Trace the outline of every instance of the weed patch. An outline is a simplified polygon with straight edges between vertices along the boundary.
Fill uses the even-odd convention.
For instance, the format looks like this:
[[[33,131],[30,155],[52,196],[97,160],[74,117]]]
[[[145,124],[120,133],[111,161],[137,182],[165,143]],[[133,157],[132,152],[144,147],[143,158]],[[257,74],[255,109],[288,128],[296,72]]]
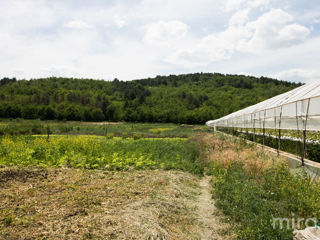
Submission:
[[[263,152],[258,150],[251,146],[246,146],[239,142],[228,139],[219,139],[219,137],[214,137],[212,142],[208,143],[207,148],[214,149],[208,156],[207,161],[211,161],[211,173],[213,176],[213,195],[216,200],[217,206],[230,218],[239,239],[292,239],[295,226],[288,224],[280,225],[280,222],[274,223],[275,218],[281,218],[294,219],[296,224],[299,218],[320,218],[320,189],[318,183],[313,180],[301,169],[293,173],[289,169],[282,158],[278,159]],[[301,228],[307,227],[302,222]]]

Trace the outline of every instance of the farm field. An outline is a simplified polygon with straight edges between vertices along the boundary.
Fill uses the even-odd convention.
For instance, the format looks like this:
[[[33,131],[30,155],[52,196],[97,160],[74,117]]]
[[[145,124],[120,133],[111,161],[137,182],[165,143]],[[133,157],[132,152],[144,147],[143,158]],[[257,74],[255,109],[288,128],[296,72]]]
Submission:
[[[92,1],[0,0],[0,240],[316,240],[320,240],[320,68],[316,65],[320,60],[320,0],[301,1],[247,0],[186,1],[154,0],[96,0]]]
[[[184,137],[184,138],[192,136],[196,132],[209,130],[208,128],[202,125],[194,125],[163,123],[136,123],[114,122],[84,122],[62,121],[47,121],[33,120],[13,119],[15,120],[0,119],[0,135],[22,135],[43,134],[47,134],[49,129],[50,134],[86,135],[114,136],[119,137],[133,137],[133,135],[138,135],[142,137]]]
[[[219,133],[209,133],[207,128],[189,125],[112,123],[107,125],[130,127],[136,130],[122,135],[110,134],[100,135],[53,132],[48,139],[45,133],[7,134],[0,136],[0,238],[5,239],[244,239],[289,239],[293,237],[293,228],[283,229],[277,225],[273,229],[272,220],[274,216],[284,217],[291,216],[320,218],[320,190],[317,180],[311,179],[300,169],[293,172],[287,166],[284,159],[278,158],[242,141],[227,137]],[[100,124],[90,123],[74,123],[98,129]],[[169,136],[164,134],[165,131],[178,131]],[[55,124],[74,124],[50,122],[50,129]],[[153,136],[142,134],[153,132]]]
[[[204,165],[200,158],[200,145],[193,137],[206,129],[195,126],[182,127],[172,124],[138,124],[133,127],[154,135],[145,138],[136,132],[119,137],[109,134],[105,136],[76,134],[51,134],[49,138],[43,134],[5,135],[0,138],[0,199],[2,204],[0,208],[0,238],[9,239],[155,239],[202,239],[205,230],[203,217],[199,209],[202,192],[200,184],[204,171]],[[219,220],[224,218],[216,210],[216,216],[208,216],[215,220],[210,228],[215,230],[208,233],[219,240],[229,236],[228,225]],[[178,136],[165,137],[160,135],[171,128],[178,128]],[[99,129],[100,124],[85,123],[77,124]],[[210,194],[204,204],[214,208],[210,203]],[[125,126],[133,126],[133,124],[121,124]],[[108,124],[113,126],[118,124]]]
[[[126,138],[112,138],[97,136],[66,136],[52,135],[49,140],[44,136],[5,136],[0,139],[0,164],[11,166],[33,166],[68,167],[84,169],[93,169],[114,170],[153,169],[157,168],[164,169],[174,169],[185,170],[197,174],[203,174],[203,167],[200,162],[199,157],[199,151],[196,142],[182,138],[146,138],[142,139]]]

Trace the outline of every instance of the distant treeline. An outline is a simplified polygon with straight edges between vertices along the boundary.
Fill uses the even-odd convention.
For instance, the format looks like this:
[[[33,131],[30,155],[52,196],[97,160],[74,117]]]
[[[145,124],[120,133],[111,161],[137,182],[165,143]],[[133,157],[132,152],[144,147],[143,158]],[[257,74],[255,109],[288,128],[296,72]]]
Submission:
[[[215,73],[196,73],[194,74],[174,75],[129,81],[120,81],[116,79],[108,81],[88,79],[58,78],[54,77],[30,80],[19,80],[7,78],[0,79],[0,118],[17,118],[50,120],[113,121],[148,122],[199,123],[203,123],[208,120],[217,118],[300,86],[299,84],[262,77],[258,78],[240,75],[226,75]]]

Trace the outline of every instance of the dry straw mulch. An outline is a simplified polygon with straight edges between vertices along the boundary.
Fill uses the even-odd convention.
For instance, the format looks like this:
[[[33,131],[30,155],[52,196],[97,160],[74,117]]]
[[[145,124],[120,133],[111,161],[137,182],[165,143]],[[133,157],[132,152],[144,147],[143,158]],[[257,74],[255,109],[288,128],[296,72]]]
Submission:
[[[72,169],[35,169],[1,168],[0,173],[0,239],[7,239],[199,239],[201,227],[196,217],[195,208],[190,202],[194,202],[200,192],[199,187],[199,178],[191,174],[177,171],[168,171],[154,170],[123,172],[99,171],[84,171]]]

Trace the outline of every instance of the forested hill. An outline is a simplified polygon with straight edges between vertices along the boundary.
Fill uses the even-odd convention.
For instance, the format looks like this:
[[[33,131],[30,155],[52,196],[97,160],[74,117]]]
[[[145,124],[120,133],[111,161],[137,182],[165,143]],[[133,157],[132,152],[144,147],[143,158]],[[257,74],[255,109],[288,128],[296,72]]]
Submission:
[[[26,80],[20,80],[5,78],[0,81],[0,118],[20,118],[33,119],[38,118],[48,120],[54,119],[65,120],[104,121],[161,122],[190,123],[203,123],[210,119],[214,119],[287,91],[299,86],[299,84],[262,77],[258,78],[239,75],[228,75],[205,73],[163,76],[152,78],[130,81],[120,81],[116,79],[112,81],[85,79],[57,78],[53,77],[44,79]]]

